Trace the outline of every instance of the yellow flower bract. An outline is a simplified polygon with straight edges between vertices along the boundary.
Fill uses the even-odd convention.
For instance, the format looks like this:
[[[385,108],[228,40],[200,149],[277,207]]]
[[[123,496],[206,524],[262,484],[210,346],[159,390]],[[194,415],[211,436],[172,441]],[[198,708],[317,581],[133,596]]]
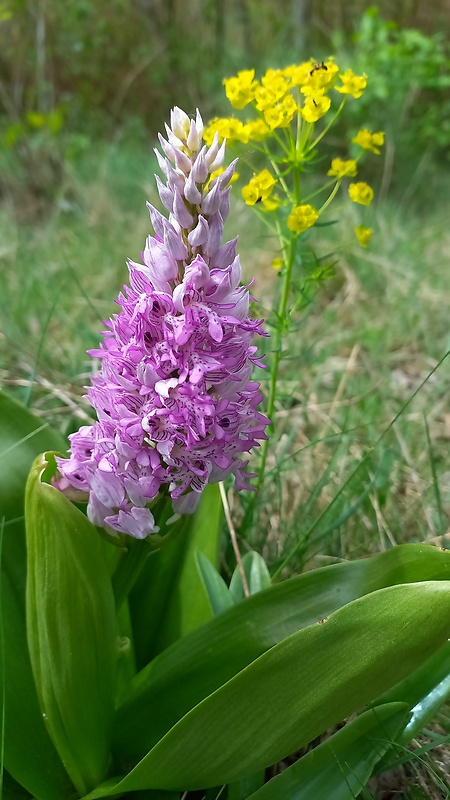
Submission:
[[[361,225],[354,228],[354,232],[359,243],[363,247],[367,247],[371,239],[373,231],[369,228],[365,227]]]
[[[380,149],[378,149],[384,145],[384,132],[381,131],[372,133],[367,129],[361,129],[352,140],[352,142],[358,145],[362,148],[370,151],[378,155],[380,154]]]
[[[300,205],[294,208],[287,221],[288,228],[293,232],[300,233],[304,232],[314,225],[319,217],[317,209],[313,206],[309,204],[303,204],[305,205]]]
[[[364,205],[369,206],[373,200],[374,194],[373,190],[367,183],[363,182],[359,182],[355,183],[350,183],[348,190],[350,198],[353,202]]]
[[[352,159],[345,160],[338,158],[334,158],[331,163],[331,167],[326,174],[330,176],[335,176],[338,178],[349,177],[353,177],[357,175],[357,164],[356,160]]]

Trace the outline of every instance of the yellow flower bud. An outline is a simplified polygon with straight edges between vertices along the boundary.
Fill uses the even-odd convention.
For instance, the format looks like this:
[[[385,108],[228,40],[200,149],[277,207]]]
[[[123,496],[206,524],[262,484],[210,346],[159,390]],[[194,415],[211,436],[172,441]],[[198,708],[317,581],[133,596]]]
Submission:
[[[363,247],[367,247],[371,239],[373,231],[369,228],[365,227],[361,225],[354,228],[354,232],[360,245]]]

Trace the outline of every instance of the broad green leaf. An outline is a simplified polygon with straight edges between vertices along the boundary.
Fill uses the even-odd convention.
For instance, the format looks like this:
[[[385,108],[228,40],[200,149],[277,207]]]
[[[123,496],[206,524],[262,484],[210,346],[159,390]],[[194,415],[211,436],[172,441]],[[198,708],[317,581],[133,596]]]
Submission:
[[[228,786],[227,800],[246,800],[251,794],[264,785],[265,781],[265,770],[262,770],[257,773],[246,777],[236,782],[230,783]]]
[[[9,772],[39,800],[61,800],[73,793],[73,787],[46,730],[39,707],[28,651],[25,623],[26,552],[23,509],[26,480],[34,458],[47,447],[64,448],[64,439],[5,393],[0,391],[0,520],[5,517],[1,558],[2,585],[1,590],[1,610],[3,626],[3,652],[0,657],[0,670],[4,663],[4,674],[0,678],[0,686],[4,681],[5,703],[5,740],[4,763]]]
[[[403,545],[371,558],[322,568],[278,584],[243,601],[176,643],[152,661],[131,683],[129,696],[117,713],[115,729],[116,753],[127,763],[136,763],[185,713],[267,650],[296,631],[320,620],[347,603],[363,595],[389,585],[440,578],[450,578],[450,552],[442,552],[434,547],[418,545]]]
[[[17,783],[7,771],[3,771],[2,778],[2,782],[0,792],[0,796],[1,800],[33,800],[32,795],[24,789],[21,785]]]
[[[91,793],[90,800],[119,792],[150,788],[193,790],[232,782],[277,762],[314,739],[319,734],[361,708],[416,669],[447,640],[450,634],[450,582],[433,581],[390,587],[358,599],[335,612],[328,619],[297,632],[271,649],[185,715],[122,780],[108,782]]]
[[[203,491],[199,505],[192,521],[190,534],[187,538],[183,559],[175,584],[172,591],[158,638],[157,650],[163,650],[173,642],[200,627],[213,616],[198,573],[195,558],[196,551],[202,551],[216,565],[218,558],[219,539],[222,517],[222,504],[218,484],[213,484],[206,487]]]
[[[434,718],[437,712],[450,695],[450,643],[446,642],[437,652],[412,674],[385,694],[379,701],[384,702],[392,702],[397,701],[406,703],[411,711],[410,719],[405,727],[400,733],[396,740],[400,745],[405,746],[420,733],[423,728]]]
[[[199,552],[196,555],[197,567],[214,615],[218,615],[234,605],[232,597],[225,582],[220,574],[203,553]]]
[[[271,577],[265,561],[259,553],[252,551],[245,554],[242,560],[245,574],[250,594],[253,595],[271,586]],[[242,579],[239,568],[236,567],[231,580],[229,590],[235,602],[239,602],[244,599],[245,595]]]
[[[32,667],[42,712],[52,740],[73,782],[80,793],[85,793],[102,780],[109,765],[109,745],[114,699],[114,675],[117,652],[114,599],[102,542],[98,533],[85,516],[56,489],[42,481],[42,476],[52,456],[44,455],[37,458],[28,479],[25,503],[28,565],[27,580],[27,631]]]
[[[205,488],[196,514],[186,517],[179,531],[155,553],[151,555],[135,587],[130,594],[129,600],[138,669],[144,667],[155,655],[177,639],[198,627],[211,618],[212,612],[196,568],[195,551],[200,550],[216,565],[222,510],[220,495],[217,484]]]
[[[320,745],[314,748],[256,792],[248,796],[248,800],[307,800],[313,798],[331,800],[352,800],[358,796],[370,777],[374,767],[389,747],[392,741],[405,722],[408,715],[407,705],[400,703],[389,703],[374,708],[364,713]]]
[[[4,392],[0,390],[0,521],[3,517],[6,523],[16,519],[23,517],[23,508],[26,482],[32,464],[37,455],[46,450],[65,450],[66,446],[63,437],[49,427],[45,420],[39,419]]]

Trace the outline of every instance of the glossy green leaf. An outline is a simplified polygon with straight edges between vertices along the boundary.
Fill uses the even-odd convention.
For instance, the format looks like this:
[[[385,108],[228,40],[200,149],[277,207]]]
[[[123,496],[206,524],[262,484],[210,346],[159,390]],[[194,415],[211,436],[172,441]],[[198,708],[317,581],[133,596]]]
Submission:
[[[46,447],[65,448],[64,441],[56,432],[5,393],[0,391],[0,518],[5,517],[1,559],[1,608],[3,627],[3,652],[0,658],[0,674],[4,664],[4,673],[0,677],[0,685],[4,682],[5,704],[5,737],[4,764],[10,773],[39,800],[60,800],[71,795],[73,787],[46,730],[39,707],[28,651],[25,623],[26,548],[23,513],[25,486],[33,459]]]
[[[313,749],[256,792],[248,796],[248,800],[307,800],[313,798],[331,800],[352,800],[358,796],[368,780],[376,764],[391,745],[393,739],[404,724],[408,716],[408,707],[401,703],[389,703],[374,708],[364,713],[320,745]]]
[[[421,732],[435,716],[437,712],[450,695],[450,643],[448,641],[416,671],[381,697],[381,702],[390,702],[397,701],[406,703],[411,712],[409,721],[396,740],[401,746],[405,746]]]
[[[309,742],[325,730],[361,708],[413,671],[447,640],[450,634],[450,582],[433,581],[392,587],[378,591],[352,602],[335,612],[322,624],[316,624],[297,632],[268,651],[184,716],[116,786],[113,780],[93,792],[89,798],[102,798],[118,792],[149,788],[192,790],[232,782],[275,763]]]
[[[195,629],[211,618],[212,612],[196,567],[195,552],[200,549],[212,563],[217,564],[218,542],[221,526],[222,505],[217,484],[206,487],[197,510],[193,516],[185,517],[181,529],[150,558],[129,598],[138,668],[142,668],[158,653],[178,638]]]
[[[265,770],[260,770],[258,773],[245,777],[235,782],[230,783],[227,788],[227,800],[245,800],[258,789],[264,785],[265,781]]]
[[[136,763],[185,713],[267,650],[296,631],[325,617],[338,608],[363,595],[389,585],[440,578],[450,578],[450,552],[442,552],[434,547],[418,545],[403,545],[371,558],[322,568],[278,584],[247,599],[225,612],[163,652],[138,674],[131,684],[129,696],[117,713],[115,729],[115,751],[123,763]]]
[[[214,615],[218,615],[234,605],[233,599],[225,582],[219,573],[206,556],[199,551],[196,555],[197,566],[204,588],[209,600]]]
[[[267,566],[264,560],[260,554],[254,551],[250,551],[243,556],[242,561],[250,595],[255,594],[271,586],[271,577]],[[240,569],[236,567],[231,580],[229,590],[233,598],[234,602],[239,602],[244,599],[245,595]]]
[[[203,492],[200,502],[191,524],[190,534],[187,538],[182,562],[169,600],[158,640],[157,650],[163,650],[173,642],[200,627],[212,617],[211,609],[203,588],[197,569],[195,555],[197,551],[203,552],[213,564],[217,564],[222,517],[222,504],[218,484],[207,485]]]
[[[114,598],[102,543],[98,533],[85,516],[56,489],[41,480],[51,456],[41,456],[34,462],[27,485],[25,505],[28,562],[27,585],[27,631],[32,667],[41,707],[51,738],[73,782],[80,793],[84,793],[101,781],[109,765],[109,743],[114,701],[114,675],[117,650]]]

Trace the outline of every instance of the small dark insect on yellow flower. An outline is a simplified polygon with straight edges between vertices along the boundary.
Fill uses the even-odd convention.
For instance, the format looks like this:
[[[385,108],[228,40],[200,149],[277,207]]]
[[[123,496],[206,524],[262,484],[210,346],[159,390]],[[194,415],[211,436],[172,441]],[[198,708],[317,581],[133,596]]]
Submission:
[[[315,71],[322,70],[328,71],[328,68],[324,62],[323,61],[319,64],[317,64],[311,69],[310,74],[311,77],[313,75]]]

